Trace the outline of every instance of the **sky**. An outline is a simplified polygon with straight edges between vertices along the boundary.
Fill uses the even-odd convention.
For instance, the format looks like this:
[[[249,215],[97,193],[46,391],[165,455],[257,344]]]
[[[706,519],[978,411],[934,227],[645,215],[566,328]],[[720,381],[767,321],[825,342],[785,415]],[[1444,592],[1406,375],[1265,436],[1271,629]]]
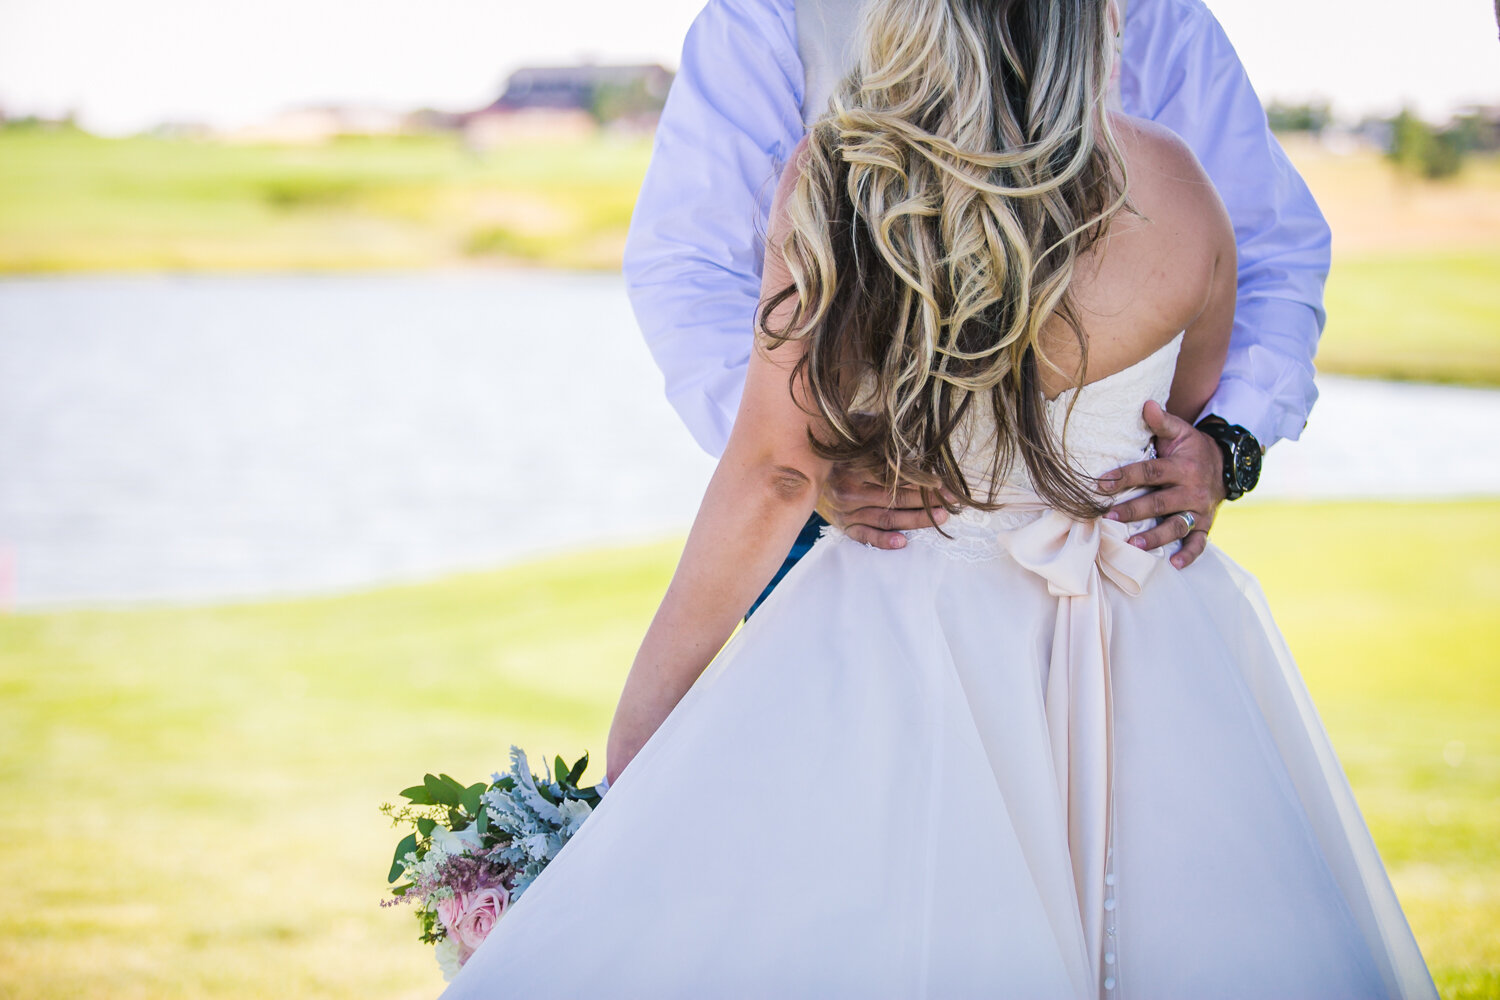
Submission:
[[[284,108],[323,103],[349,103],[399,109],[429,106],[455,111],[480,107],[497,96],[508,73],[520,65],[578,62],[659,62],[675,68],[683,35],[704,0],[577,0],[523,4],[508,0],[257,0],[256,4],[172,0],[0,0],[0,106],[8,115],[76,113],[82,126],[102,134],[128,134],[164,121],[204,122],[224,128],[254,122]],[[1412,106],[1436,121],[1466,103],[1500,103],[1500,52],[1492,0],[1207,0],[1233,41],[1263,100],[1328,99],[1345,119]]]

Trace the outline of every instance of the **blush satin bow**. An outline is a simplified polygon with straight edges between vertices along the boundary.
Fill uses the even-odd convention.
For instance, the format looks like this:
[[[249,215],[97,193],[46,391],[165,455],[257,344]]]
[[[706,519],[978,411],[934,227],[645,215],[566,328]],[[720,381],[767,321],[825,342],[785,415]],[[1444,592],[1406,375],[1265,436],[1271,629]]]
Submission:
[[[1129,544],[1130,526],[1102,518],[1082,520],[1049,507],[1036,505],[1042,516],[1003,533],[1002,542],[1016,562],[1047,580],[1049,593],[1060,600],[1045,691],[1046,719],[1060,800],[1065,810],[1073,874],[1085,939],[1097,982],[1103,948],[1105,881],[1112,818],[1113,712],[1109,659],[1111,622],[1109,604],[1102,592],[1105,580],[1134,597],[1165,555],[1161,550],[1147,551]],[[1033,504],[1007,506],[1016,511]]]

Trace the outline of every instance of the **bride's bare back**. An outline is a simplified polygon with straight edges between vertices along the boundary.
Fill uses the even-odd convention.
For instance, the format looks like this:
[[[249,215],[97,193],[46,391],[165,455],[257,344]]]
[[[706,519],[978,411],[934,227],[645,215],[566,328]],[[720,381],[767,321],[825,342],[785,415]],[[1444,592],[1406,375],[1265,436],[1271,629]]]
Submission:
[[[1070,288],[1089,348],[1083,381],[1096,381],[1135,364],[1186,330],[1167,410],[1192,421],[1215,390],[1224,363],[1233,316],[1236,278],[1236,252],[1232,224],[1216,190],[1190,148],[1169,129],[1143,119],[1114,113],[1112,120],[1125,162],[1131,201],[1139,214],[1117,214],[1102,239],[1081,256]],[[1060,319],[1043,328],[1042,346],[1064,375],[1043,368],[1041,382],[1049,399],[1068,389],[1080,361],[1077,340]]]

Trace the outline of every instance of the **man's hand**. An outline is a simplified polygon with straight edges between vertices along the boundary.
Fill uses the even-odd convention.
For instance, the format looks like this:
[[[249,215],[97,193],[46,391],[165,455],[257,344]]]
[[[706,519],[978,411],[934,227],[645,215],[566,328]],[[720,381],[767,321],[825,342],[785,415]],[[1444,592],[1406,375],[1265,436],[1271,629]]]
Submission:
[[[1153,487],[1152,492],[1114,506],[1105,517],[1127,523],[1152,517],[1164,519],[1155,527],[1132,537],[1131,543],[1147,550],[1157,548],[1175,539],[1184,539],[1181,549],[1170,560],[1178,570],[1187,567],[1205,550],[1208,533],[1220,503],[1224,501],[1222,454],[1216,441],[1187,422],[1166,412],[1152,399],[1145,404],[1143,417],[1155,436],[1156,458],[1121,467],[1103,476],[1100,481],[1102,490],[1112,493],[1139,486]],[[1192,531],[1188,531],[1184,519],[1170,516],[1181,511],[1191,511],[1196,521]]]
[[[907,540],[901,531],[930,527],[933,523],[942,524],[948,519],[948,512],[940,506],[924,507],[920,490],[909,487],[898,488],[893,501],[889,490],[859,470],[843,465],[836,465],[829,476],[825,490],[816,508],[818,513],[854,540],[883,549],[898,549],[905,546]]]

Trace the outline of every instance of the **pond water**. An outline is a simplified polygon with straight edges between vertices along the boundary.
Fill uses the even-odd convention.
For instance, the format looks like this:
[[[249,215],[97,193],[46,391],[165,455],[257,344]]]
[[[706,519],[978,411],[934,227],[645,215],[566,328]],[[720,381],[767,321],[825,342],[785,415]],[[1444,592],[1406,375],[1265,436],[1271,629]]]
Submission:
[[[546,272],[425,272],[405,274],[35,278],[0,281],[0,607],[27,608],[232,599],[329,591],[495,565],[531,555],[681,532],[690,522],[712,467],[663,398],[660,376],[640,339],[619,276]],[[1384,383],[1327,377],[1304,440],[1273,448],[1255,502],[1281,498],[1500,495],[1500,466],[1488,437],[1500,418],[1500,392]]]

